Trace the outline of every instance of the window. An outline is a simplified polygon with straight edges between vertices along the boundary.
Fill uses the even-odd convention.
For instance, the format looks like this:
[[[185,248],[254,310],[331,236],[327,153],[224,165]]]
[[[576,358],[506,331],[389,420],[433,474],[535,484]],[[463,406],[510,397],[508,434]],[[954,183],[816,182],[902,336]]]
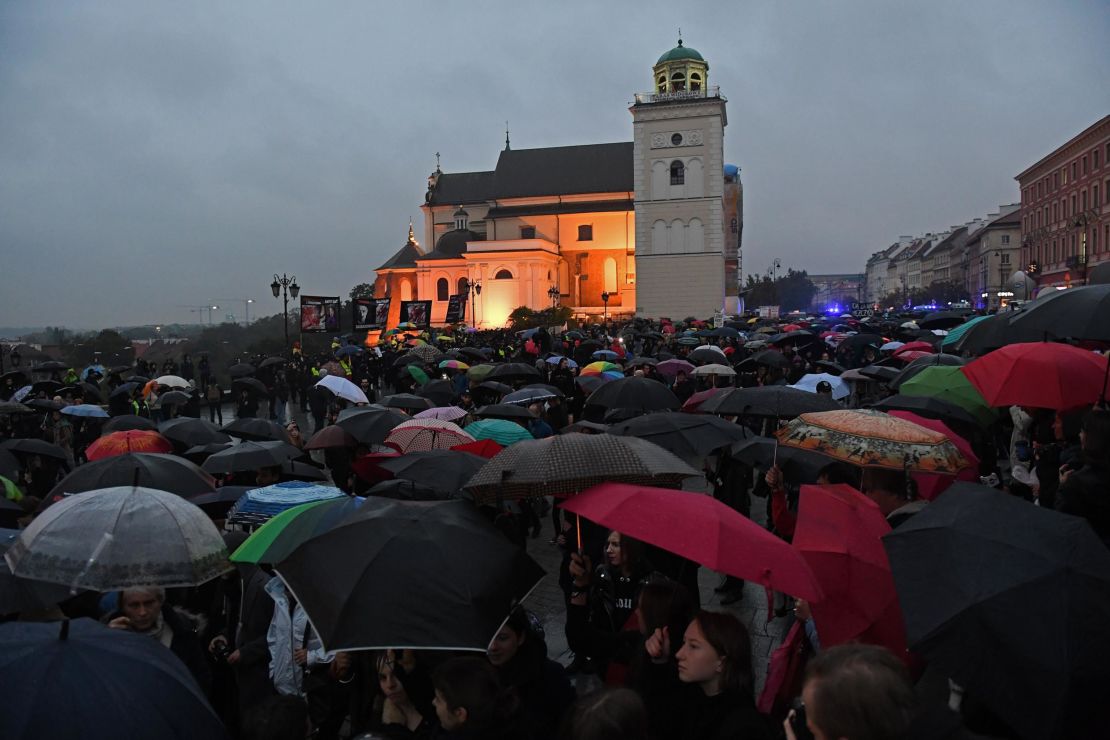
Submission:
[[[682,161],[676,160],[671,163],[670,168],[670,185],[683,185],[685,180],[685,167]]]
[[[615,258],[610,257],[605,259],[603,266],[603,291],[614,295],[617,291],[617,267]]]
[[[1110,204],[1110,179],[1107,179],[1105,183],[1104,194],[1106,204]]]
[[[1002,253],[1001,256],[1001,265],[1010,265],[1010,253]]]
[[[578,241],[593,241],[593,236],[592,225],[580,225],[578,228]]]
[[[1001,235],[1001,244],[1006,245],[1010,244],[1010,235],[1004,234],[1005,235]]]
[[[1100,166],[1100,151],[1096,149],[1092,151],[1092,169],[1098,170]]]
[[[700,74],[695,72],[690,74],[690,87],[691,91],[700,91],[701,87],[701,79]]]
[[[1078,164],[1077,161],[1073,161],[1071,168],[1071,180],[1074,181],[1077,177]]]
[[[1099,185],[1095,183],[1092,187],[1092,192],[1091,203],[1094,208],[1098,208],[1101,203],[1099,195]]]
[[[657,92],[660,94],[665,94],[667,91],[667,80],[666,75],[660,75],[657,80]]]
[[[408,301],[413,300],[413,291],[411,282],[407,279],[401,279],[400,285],[401,301]]]
[[[1075,193],[1072,193],[1071,197],[1070,210],[1070,215],[1075,216],[1077,213],[1077,197]]]
[[[671,142],[673,146],[677,146],[681,145],[683,141],[683,137],[681,133],[674,133],[671,138]]]
[[[1082,158],[1082,174],[1087,176],[1088,172],[1088,158],[1085,154]]]
[[[1081,201],[1082,211],[1086,211],[1088,208],[1088,192],[1084,189],[1081,193]]]
[[[521,226],[520,229],[520,239],[536,239],[536,230],[534,226]]]
[[[457,294],[463,296],[465,300],[469,290],[469,283],[468,278],[464,276],[459,278],[457,282]]]
[[[1060,172],[1054,172],[1054,179],[1053,190],[1059,189],[1060,183]]]
[[[495,274],[494,279],[497,280],[512,280],[513,276],[511,272],[507,269],[501,269]]]
[[[676,72],[671,75],[671,92],[676,92],[685,91],[686,87],[686,79],[684,73],[680,72]]]
[[[436,301],[449,301],[449,281],[445,278],[438,278],[436,285]]]

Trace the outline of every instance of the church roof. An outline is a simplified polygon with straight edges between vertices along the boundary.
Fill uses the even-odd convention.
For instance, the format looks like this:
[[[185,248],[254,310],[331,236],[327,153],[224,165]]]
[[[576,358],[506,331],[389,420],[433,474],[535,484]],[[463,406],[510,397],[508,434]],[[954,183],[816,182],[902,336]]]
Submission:
[[[433,251],[417,259],[424,260],[435,260],[458,259],[466,252],[466,245],[468,241],[482,241],[484,237],[467,229],[456,229],[447,232],[440,236]]]
[[[612,143],[529,149],[502,150],[495,171],[451,174],[447,173],[440,176],[429,200],[431,204],[459,204],[494,200],[502,198],[568,195],[591,193],[633,191],[633,142]]]
[[[414,242],[408,242],[389,259],[377,269],[379,271],[387,269],[395,269],[416,268],[416,259],[424,257],[418,245]]]
[[[657,62],[658,65],[668,61],[676,61],[684,59],[691,59],[699,61],[705,61],[699,52],[692,48],[683,46],[682,41],[679,40],[678,45],[661,56]]]

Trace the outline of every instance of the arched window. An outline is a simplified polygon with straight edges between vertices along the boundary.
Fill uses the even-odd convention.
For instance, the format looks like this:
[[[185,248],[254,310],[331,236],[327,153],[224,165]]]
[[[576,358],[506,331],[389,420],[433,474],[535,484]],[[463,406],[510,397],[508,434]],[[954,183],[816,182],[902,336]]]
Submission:
[[[495,274],[494,279],[497,280],[510,280],[514,279],[512,273],[507,269],[501,269]]]
[[[659,94],[663,94],[667,92],[667,80],[666,75],[660,75],[657,81],[657,91]]]
[[[603,278],[604,292],[615,294],[617,291],[617,264],[614,258],[610,257],[605,259],[603,266]]]
[[[445,278],[438,278],[436,285],[436,301],[449,301],[449,281]]]
[[[701,87],[701,75],[695,72],[690,74],[690,91],[700,91]]]
[[[685,181],[685,168],[683,162],[675,159],[670,166],[670,185],[683,185]]]
[[[402,279],[400,283],[401,301],[408,301],[413,300],[413,293],[411,281],[407,279]]]
[[[686,88],[686,81],[685,74],[681,72],[676,72],[671,75],[671,92],[675,92],[684,91]]]
[[[468,292],[469,284],[468,278],[464,276],[459,278],[457,282],[457,294],[462,295],[466,294]]]

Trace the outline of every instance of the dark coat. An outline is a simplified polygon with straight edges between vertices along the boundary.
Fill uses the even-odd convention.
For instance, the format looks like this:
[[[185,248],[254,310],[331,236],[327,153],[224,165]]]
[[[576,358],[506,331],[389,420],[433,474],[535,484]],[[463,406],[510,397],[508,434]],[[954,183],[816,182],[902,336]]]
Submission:
[[[538,739],[554,738],[562,717],[575,698],[576,693],[562,666],[546,657],[546,645],[537,638],[528,638],[537,640],[536,649],[527,649],[527,643],[509,663],[498,670],[504,687],[512,687],[516,690],[520,703],[522,719],[529,728],[532,736]]]
[[[182,609],[166,604],[162,608],[162,618],[173,634],[170,646],[170,650],[188,669],[205,695],[210,695],[212,686],[211,670],[200,635],[203,619]],[[103,623],[107,623],[123,614],[117,610],[102,618]]]
[[[1086,519],[1102,541],[1110,548],[1110,463],[1090,462],[1080,469],[1070,474],[1065,482],[1061,484],[1057,492],[1055,507],[1057,511],[1082,517]]]
[[[664,740],[768,740],[772,737],[767,718],[759,713],[751,696],[738,695],[723,693],[710,697],[696,684],[681,683],[674,680],[676,669],[673,661],[662,665],[653,665],[650,671],[651,680],[644,700],[651,709],[651,716],[658,719],[651,728],[652,737]]]

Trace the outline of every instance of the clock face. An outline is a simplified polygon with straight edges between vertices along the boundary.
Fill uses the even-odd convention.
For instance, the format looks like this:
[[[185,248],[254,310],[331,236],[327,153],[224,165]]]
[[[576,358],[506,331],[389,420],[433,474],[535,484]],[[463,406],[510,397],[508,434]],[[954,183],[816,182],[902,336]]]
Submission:
[[[674,133],[671,138],[672,145],[677,146],[681,144],[683,140],[682,134],[678,133]]]

